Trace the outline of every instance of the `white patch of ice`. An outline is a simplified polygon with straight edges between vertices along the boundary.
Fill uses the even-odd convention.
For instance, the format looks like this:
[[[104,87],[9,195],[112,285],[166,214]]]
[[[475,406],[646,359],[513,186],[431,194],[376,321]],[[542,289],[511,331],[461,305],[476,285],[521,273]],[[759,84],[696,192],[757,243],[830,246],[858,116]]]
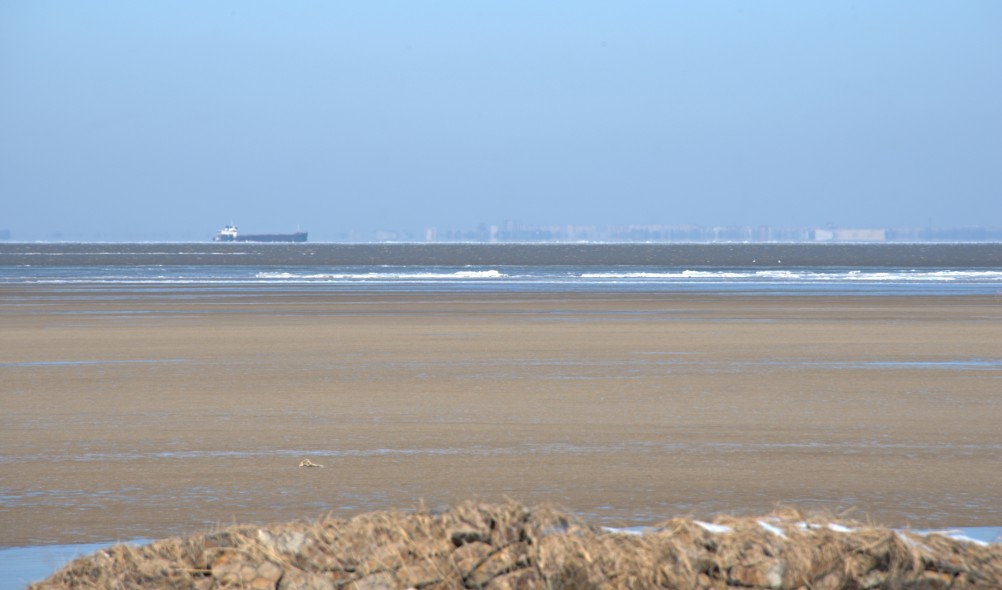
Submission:
[[[856,530],[837,523],[829,523],[825,525],[819,525],[803,522],[799,522],[794,525],[801,530],[807,531],[816,529],[827,528],[833,532],[844,533],[851,533]]]
[[[760,527],[769,532],[781,538],[786,538],[785,532],[781,529],[769,523],[762,520],[758,520],[757,523]]]
[[[695,523],[696,524],[705,530],[709,532],[718,534],[732,532],[733,530],[732,528],[725,525],[714,524],[696,520]]]
[[[907,535],[905,535],[903,531],[899,530],[895,530],[895,536],[906,544],[914,548],[925,550],[929,550],[929,548],[923,544],[914,540]]]
[[[631,535],[638,536],[659,530],[655,528],[646,526],[637,526],[633,527],[603,527],[603,530],[610,533],[617,534]]]

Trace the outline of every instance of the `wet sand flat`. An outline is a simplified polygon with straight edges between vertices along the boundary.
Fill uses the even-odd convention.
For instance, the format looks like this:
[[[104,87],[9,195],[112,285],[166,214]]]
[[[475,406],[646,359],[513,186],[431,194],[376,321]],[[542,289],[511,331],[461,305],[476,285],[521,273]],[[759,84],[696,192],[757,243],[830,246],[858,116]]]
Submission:
[[[1002,300],[997,297],[799,296],[673,294],[350,293],[216,288],[131,290],[0,285],[0,546],[153,537],[195,532],[219,524],[310,518],[327,511],[346,516],[375,509],[443,506],[468,499],[551,502],[607,524],[647,523],[677,515],[758,514],[782,505],[842,512],[896,526],[998,525],[1002,521]],[[325,469],[297,468],[305,456]]]

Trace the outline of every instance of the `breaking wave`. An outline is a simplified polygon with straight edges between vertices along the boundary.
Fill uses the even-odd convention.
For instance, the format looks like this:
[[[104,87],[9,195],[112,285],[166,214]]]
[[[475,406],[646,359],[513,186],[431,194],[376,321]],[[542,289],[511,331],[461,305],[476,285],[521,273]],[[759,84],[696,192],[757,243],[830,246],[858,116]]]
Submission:
[[[868,271],[856,270],[825,272],[809,270],[774,270],[752,271],[726,270],[717,271],[691,270],[661,272],[653,271],[633,271],[627,272],[613,271],[581,273],[579,277],[587,279],[628,280],[678,280],[683,279],[728,280],[812,281],[829,282],[836,281],[903,282],[953,282],[960,281],[983,282],[1002,282],[1002,271],[957,271],[953,270],[917,271]]]
[[[269,272],[258,272],[255,277],[261,279],[303,280],[308,281],[326,280],[335,281],[341,280],[354,281],[403,281],[412,280],[419,281],[497,279],[502,279],[508,276],[496,270],[465,270],[452,272],[410,272],[404,271],[398,272],[313,273]]]

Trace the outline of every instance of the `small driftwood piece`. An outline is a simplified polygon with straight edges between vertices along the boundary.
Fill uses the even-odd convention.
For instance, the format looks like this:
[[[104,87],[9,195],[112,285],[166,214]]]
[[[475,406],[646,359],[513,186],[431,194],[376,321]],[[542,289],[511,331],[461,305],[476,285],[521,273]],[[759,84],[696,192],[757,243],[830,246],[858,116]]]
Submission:
[[[306,467],[323,468],[324,465],[314,463],[307,458],[302,460],[299,464],[300,468]]]

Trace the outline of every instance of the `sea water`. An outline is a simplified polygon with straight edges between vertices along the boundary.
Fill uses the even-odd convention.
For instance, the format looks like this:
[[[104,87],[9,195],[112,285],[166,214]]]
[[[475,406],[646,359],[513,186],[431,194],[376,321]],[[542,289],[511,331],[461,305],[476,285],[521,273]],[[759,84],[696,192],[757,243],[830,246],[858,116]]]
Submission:
[[[121,286],[172,289],[230,286],[252,289],[322,289],[394,291],[504,291],[521,292],[558,291],[700,291],[844,294],[1002,294],[1002,243],[948,244],[787,244],[771,243],[731,244],[387,244],[45,243],[0,243],[0,284],[64,284],[82,287]]]
[[[160,291],[181,296],[209,287],[234,287],[252,292],[258,290],[315,291],[319,290],[401,292],[441,291],[464,292],[721,292],[775,295],[791,294],[848,295],[1002,295],[1002,255],[997,268],[823,267],[769,269],[730,267],[563,265],[406,265],[317,265],[199,264],[136,264],[34,265],[30,264],[0,265],[0,285],[63,285],[82,292],[92,289],[118,288]]]
[[[441,292],[708,292],[780,295],[1002,295],[1002,270],[914,269],[852,269],[836,268],[771,271],[730,268],[726,269],[646,268],[639,270],[606,267],[594,268],[568,267],[371,267],[319,267],[297,268],[262,266],[116,266],[95,265],[86,267],[32,266],[0,267],[0,285],[67,285],[82,293],[88,290],[115,287],[127,290],[157,290],[169,295],[184,296],[212,287],[229,286],[252,292],[260,290],[316,291]]]

